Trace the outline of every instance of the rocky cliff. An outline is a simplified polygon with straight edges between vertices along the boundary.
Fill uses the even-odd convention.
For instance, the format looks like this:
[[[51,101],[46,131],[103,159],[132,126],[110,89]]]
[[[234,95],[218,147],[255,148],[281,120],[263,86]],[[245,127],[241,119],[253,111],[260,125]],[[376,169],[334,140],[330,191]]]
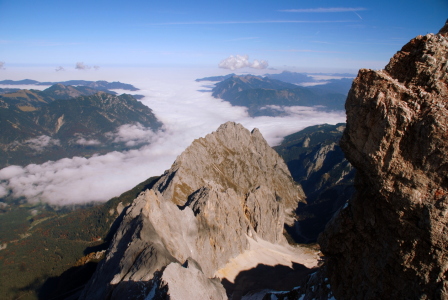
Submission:
[[[327,259],[328,274],[336,299],[448,299],[448,155],[448,23],[439,33],[416,37],[396,53],[384,70],[377,71],[362,69],[355,80],[346,102],[347,126],[340,144],[348,159],[357,170],[355,182],[357,192],[346,207],[330,223],[318,240]]]
[[[229,122],[220,126],[217,131],[193,142],[177,159],[173,165],[150,190],[143,192],[128,209],[104,260],[84,290],[81,299],[121,299],[125,296],[130,299],[152,299],[170,297],[174,299],[227,299],[226,291],[218,278],[229,278],[229,274],[235,271],[233,266],[239,263],[238,256],[262,245],[279,245],[284,249],[288,248],[283,232],[284,223],[292,224],[294,220],[294,211],[303,197],[301,189],[292,179],[286,165],[280,157],[266,142],[256,128],[251,132],[237,124]],[[246,260],[253,260],[254,252],[246,255]],[[311,258],[309,267],[317,261]],[[282,256],[277,248],[273,253]]]

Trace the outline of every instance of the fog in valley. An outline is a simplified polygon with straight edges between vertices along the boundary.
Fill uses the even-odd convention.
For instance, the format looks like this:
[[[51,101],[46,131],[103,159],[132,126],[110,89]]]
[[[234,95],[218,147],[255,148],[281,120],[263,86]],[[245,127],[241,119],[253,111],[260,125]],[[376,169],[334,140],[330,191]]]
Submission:
[[[117,132],[112,133],[117,141],[126,142],[128,146],[142,145],[139,149],[93,156],[89,158],[76,157],[47,162],[40,165],[32,164],[24,167],[10,166],[0,170],[0,198],[9,194],[15,197],[24,197],[31,202],[41,201],[57,205],[82,204],[94,201],[103,202],[128,190],[149,177],[160,175],[169,168],[176,158],[194,140],[214,131],[222,124],[228,121],[240,123],[248,129],[258,128],[271,146],[281,143],[283,137],[312,125],[325,123],[334,124],[345,121],[345,111],[323,112],[311,107],[284,107],[286,117],[249,117],[244,107],[232,107],[229,103],[211,96],[211,90],[215,82],[196,82],[195,79],[210,76],[223,75],[235,72],[227,69],[211,68],[111,68],[106,67],[86,69],[64,67],[62,71],[49,68],[37,68],[17,69],[10,71],[8,79],[19,80],[27,78],[42,81],[60,81],[76,79],[118,81],[131,84],[140,89],[134,92],[115,90],[117,92],[144,95],[142,102],[153,110],[158,119],[164,124],[161,130],[154,132],[138,124],[122,125]],[[30,146],[43,147],[51,145],[51,140],[42,137],[29,142]],[[256,68],[244,68],[245,72],[258,75],[279,71]],[[9,86],[16,88],[44,89],[48,86],[31,86]],[[79,141],[88,144],[96,141]],[[260,64],[250,63],[255,67]]]

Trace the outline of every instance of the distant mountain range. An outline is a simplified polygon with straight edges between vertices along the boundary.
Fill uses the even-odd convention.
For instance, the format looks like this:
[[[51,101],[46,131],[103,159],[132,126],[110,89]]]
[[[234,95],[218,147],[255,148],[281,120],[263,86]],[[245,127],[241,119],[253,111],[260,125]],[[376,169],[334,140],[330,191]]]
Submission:
[[[30,163],[42,163],[46,161],[75,156],[87,156],[97,153],[104,153],[115,150],[123,150],[131,148],[128,144],[118,141],[114,135],[121,125],[133,124],[142,128],[148,128],[154,131],[160,128],[161,124],[149,108],[138,101],[133,96],[124,94],[119,96],[99,91],[95,88],[83,86],[66,86],[58,83],[43,91],[33,90],[19,90],[13,93],[0,95],[0,129],[2,133],[0,137],[0,168],[13,164],[24,165]]]
[[[235,75],[237,75],[233,73],[231,74],[220,76],[216,76],[206,77],[194,80],[197,82],[208,81],[221,81],[231,77]]]
[[[351,82],[356,76],[356,74],[344,73],[302,73],[286,71],[281,72],[283,73],[273,74],[269,73],[257,77],[265,77],[299,85],[305,83],[314,83],[324,85],[328,83],[328,81],[348,80]],[[213,76],[196,79],[196,82],[209,81],[223,81],[237,74],[234,73],[226,75],[218,76]],[[318,80],[313,76],[318,76],[337,77],[341,79]],[[348,89],[343,88],[347,93],[350,86],[349,85]]]
[[[34,80],[29,79],[20,80],[16,81],[12,80],[6,80],[0,81],[0,85],[36,85],[40,86],[45,85],[53,85],[57,84],[83,86],[90,87],[94,88],[98,90],[113,89],[122,89],[126,90],[135,91],[139,90],[139,89],[130,84],[123,83],[119,82],[95,81],[78,80],[74,80],[58,82],[41,82]]]
[[[305,73],[299,73],[295,72],[283,71],[282,73],[276,74],[265,74],[265,76],[271,79],[274,79],[286,82],[295,84],[306,83],[314,83],[319,81],[317,80]]]
[[[282,107],[287,106],[315,106],[322,110],[328,111],[333,110],[343,110],[346,97],[351,82],[350,78],[341,82],[334,82],[330,87],[321,86],[307,87],[303,87],[290,83],[266,77],[262,77],[250,75],[239,76],[234,75],[215,84],[215,86],[212,90],[212,95],[216,98],[220,98],[229,102],[235,106],[243,106],[248,108],[248,112],[250,116],[263,116],[261,115],[276,116],[286,114]]]

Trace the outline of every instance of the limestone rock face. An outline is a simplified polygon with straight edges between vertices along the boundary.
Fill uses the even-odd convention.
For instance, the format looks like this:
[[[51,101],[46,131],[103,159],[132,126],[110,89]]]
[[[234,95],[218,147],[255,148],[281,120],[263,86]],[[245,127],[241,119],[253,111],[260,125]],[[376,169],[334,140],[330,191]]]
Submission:
[[[448,25],[438,33],[415,37],[394,56],[384,70],[376,71],[362,69],[355,80],[346,102],[347,124],[341,143],[347,158],[357,170],[355,182],[357,192],[346,207],[333,219],[319,239],[322,251],[326,255],[328,271],[332,289],[337,299],[448,299],[448,293],[448,130]]]
[[[151,189],[140,194],[127,211],[104,260],[84,290],[81,299],[122,299],[126,296],[131,299],[153,299],[167,295],[174,299],[185,299],[187,288],[201,293],[202,298],[219,299],[226,298],[225,290],[214,274],[232,258],[240,254],[249,247],[249,239],[261,239],[278,244],[286,244],[283,234],[284,223],[294,223],[294,210],[303,198],[301,188],[294,183],[285,164],[278,154],[268,145],[256,128],[251,132],[238,124],[228,122],[220,126],[217,131],[193,142]],[[188,281],[179,282],[181,277],[188,277]]]

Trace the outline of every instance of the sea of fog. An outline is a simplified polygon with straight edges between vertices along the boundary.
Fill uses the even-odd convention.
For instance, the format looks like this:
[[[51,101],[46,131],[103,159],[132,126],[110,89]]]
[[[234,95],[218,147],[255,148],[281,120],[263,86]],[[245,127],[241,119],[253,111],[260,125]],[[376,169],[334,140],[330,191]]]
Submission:
[[[281,143],[284,136],[298,131],[308,126],[325,123],[334,124],[345,121],[345,112],[341,111],[327,113],[308,107],[288,107],[289,116],[281,117],[249,117],[244,107],[232,107],[229,103],[212,97],[211,92],[214,82],[196,82],[195,79],[209,76],[224,75],[232,72],[216,68],[103,68],[96,70],[71,70],[58,72],[50,68],[13,68],[0,71],[0,80],[9,79],[13,80],[30,79],[42,81],[91,80],[117,81],[132,84],[141,90],[135,92],[117,91],[146,96],[141,101],[150,108],[164,125],[157,133],[138,126],[121,127],[123,139],[131,142],[146,140],[150,143],[138,149],[124,152],[113,152],[88,158],[76,157],[47,162],[39,165],[33,164],[24,167],[10,166],[0,170],[0,198],[12,192],[15,197],[25,196],[30,202],[42,201],[57,205],[78,204],[94,201],[106,201],[130,189],[151,176],[161,175],[175,160],[178,155],[196,139],[214,131],[222,124],[228,121],[240,123],[248,129],[258,128],[271,146]],[[250,70],[252,74],[265,74],[266,70]],[[46,86],[31,86],[36,89],[44,89]]]

